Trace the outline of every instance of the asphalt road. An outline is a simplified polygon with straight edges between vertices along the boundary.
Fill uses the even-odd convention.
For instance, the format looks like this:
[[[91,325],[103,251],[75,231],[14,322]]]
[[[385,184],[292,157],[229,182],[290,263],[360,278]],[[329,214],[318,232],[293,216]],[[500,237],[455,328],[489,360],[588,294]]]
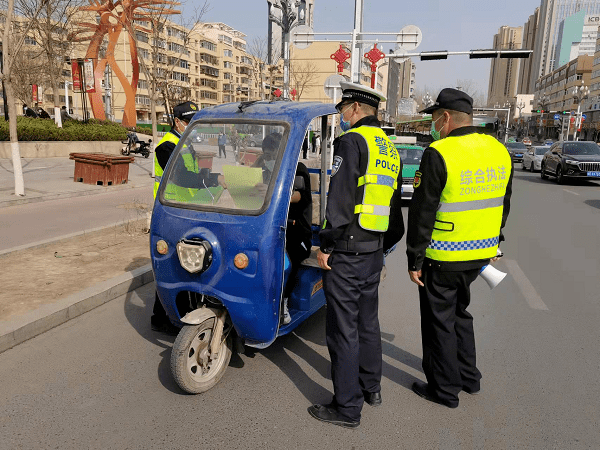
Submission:
[[[151,208],[153,200],[152,195],[153,189],[151,185],[138,188],[120,190],[103,194],[96,194],[0,208],[0,227],[3,237],[0,241],[0,251],[36,242],[59,237],[82,231],[110,225],[119,222],[129,220],[135,220],[145,217],[138,207],[144,205]]]
[[[482,393],[474,397],[461,392],[459,409],[452,410],[424,401],[409,390],[413,380],[422,379],[418,300],[416,287],[408,281],[403,243],[388,260],[388,277],[380,289],[380,314],[384,353],[383,404],[379,409],[365,405],[360,428],[348,430],[314,421],[305,410],[310,404],[330,400],[329,360],[324,337],[324,311],[319,312],[292,334],[276,341],[270,348],[234,358],[224,377],[214,389],[200,396],[185,395],[177,388],[169,372],[170,348],[174,339],[151,332],[148,325],[153,301],[153,285],[146,286],[0,355],[0,448],[123,449],[216,448],[239,449],[287,448],[368,449],[410,448],[427,449],[591,449],[600,448],[600,327],[600,257],[600,183],[562,186],[540,179],[539,174],[515,173],[513,205],[503,248],[506,257],[496,267],[510,273],[493,292],[479,279],[472,286],[479,369],[483,372]]]

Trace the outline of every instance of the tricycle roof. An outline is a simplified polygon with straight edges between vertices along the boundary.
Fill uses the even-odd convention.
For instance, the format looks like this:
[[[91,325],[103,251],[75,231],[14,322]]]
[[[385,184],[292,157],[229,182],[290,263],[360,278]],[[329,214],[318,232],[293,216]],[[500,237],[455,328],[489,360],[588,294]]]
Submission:
[[[228,120],[232,119],[257,120],[266,120],[293,123],[303,123],[308,122],[317,117],[337,113],[334,103],[306,102],[278,101],[257,101],[253,102],[231,103],[211,107],[200,110],[193,116],[193,121],[200,120]]]

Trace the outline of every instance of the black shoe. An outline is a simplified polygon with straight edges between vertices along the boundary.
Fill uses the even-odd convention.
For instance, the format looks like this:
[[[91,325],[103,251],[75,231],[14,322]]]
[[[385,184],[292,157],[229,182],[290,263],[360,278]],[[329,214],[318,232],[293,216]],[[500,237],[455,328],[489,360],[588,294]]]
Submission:
[[[365,402],[371,406],[374,407],[380,406],[382,403],[382,399],[381,394],[380,392],[372,393],[364,391],[363,390],[363,394]]]
[[[439,398],[436,394],[433,393],[428,390],[428,384],[423,382],[418,381],[413,383],[412,388],[413,392],[414,392],[421,397],[429,401],[445,406],[449,408],[458,408],[458,401],[454,402]]]
[[[315,404],[317,405],[310,406],[308,409],[309,414],[314,418],[321,421],[344,427],[349,428],[355,428],[360,425],[360,421],[351,420],[347,418],[341,414],[336,410],[334,408],[323,405]]]
[[[463,386],[462,390],[467,393],[471,395],[476,395],[480,394],[481,391],[480,388],[476,389],[473,389],[466,386]]]
[[[169,322],[160,322],[151,318],[151,329],[154,331],[164,333],[173,336],[177,336],[180,330],[180,329]]]

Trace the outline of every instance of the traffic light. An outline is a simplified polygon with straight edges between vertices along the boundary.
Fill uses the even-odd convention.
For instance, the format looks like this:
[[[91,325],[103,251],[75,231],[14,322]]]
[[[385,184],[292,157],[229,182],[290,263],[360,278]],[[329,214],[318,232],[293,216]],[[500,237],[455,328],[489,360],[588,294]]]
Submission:
[[[565,115],[569,114],[571,112],[569,111],[562,111],[562,114]]]
[[[544,110],[536,110],[536,113],[545,113],[548,111]]]

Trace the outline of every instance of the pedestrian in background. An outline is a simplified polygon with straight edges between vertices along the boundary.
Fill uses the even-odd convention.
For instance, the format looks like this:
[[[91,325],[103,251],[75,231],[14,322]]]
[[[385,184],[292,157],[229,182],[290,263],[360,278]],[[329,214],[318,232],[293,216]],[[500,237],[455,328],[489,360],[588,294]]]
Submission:
[[[411,280],[419,286],[423,356],[422,366],[428,383],[414,382],[412,390],[425,399],[453,408],[459,405],[458,393],[462,390],[471,394],[479,394],[481,374],[476,365],[476,356],[472,317],[467,311],[470,301],[470,285],[477,277],[483,267],[496,257],[499,243],[503,238],[501,231],[505,224],[509,212],[513,170],[509,153],[504,146],[493,137],[482,133],[479,128],[472,126],[473,99],[465,93],[455,89],[448,88],[441,91],[435,104],[420,112],[433,114],[431,133],[434,140],[424,152],[420,166],[414,178],[414,194],[409,208],[407,240],[408,271]]]
[[[316,152],[316,138],[317,134],[315,133],[312,134],[311,143],[311,152],[314,153]]]
[[[334,155],[325,222],[319,236],[321,244],[317,255],[319,266],[325,270],[323,276],[324,290],[327,302],[326,335],[331,361],[331,371],[334,393],[332,403],[312,405],[308,410],[311,416],[322,421],[345,427],[356,427],[360,424],[361,412],[364,401],[373,406],[381,405],[382,348],[378,315],[378,289],[384,253],[399,241],[405,232],[401,209],[401,162],[396,148],[381,129],[377,116],[378,104],[386,99],[375,90],[358,84],[341,82],[343,93],[341,102],[336,105],[344,133],[334,141]]]
[[[222,132],[220,132],[218,137],[219,157],[220,159],[222,153],[224,158],[226,158],[226,152],[225,148],[227,140],[225,134]]]
[[[307,159],[308,145],[308,135],[305,135],[302,145],[303,159]]]

